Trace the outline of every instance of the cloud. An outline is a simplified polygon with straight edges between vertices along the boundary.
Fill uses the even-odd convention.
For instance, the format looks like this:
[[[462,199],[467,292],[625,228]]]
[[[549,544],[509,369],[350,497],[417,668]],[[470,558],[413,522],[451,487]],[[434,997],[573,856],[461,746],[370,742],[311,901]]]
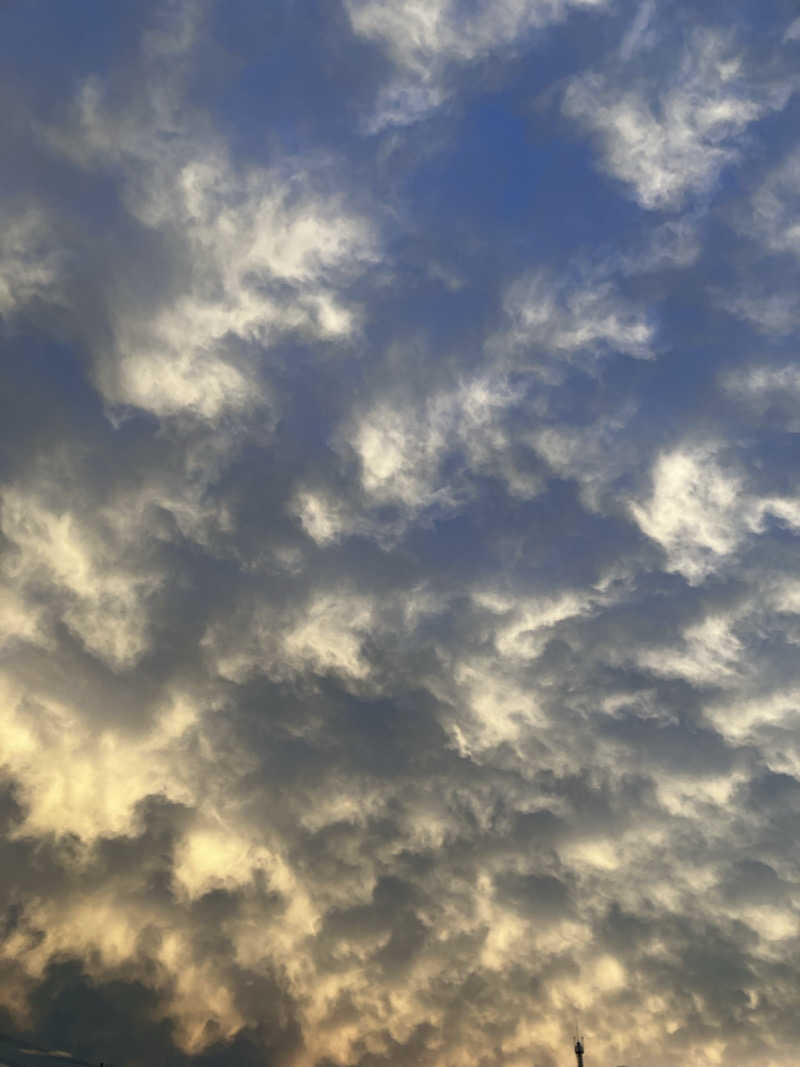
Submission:
[[[704,195],[712,188],[723,168],[739,158],[738,142],[748,126],[770,112],[785,107],[794,86],[789,77],[761,84],[749,73],[746,57],[736,50],[728,35],[717,30],[696,28],[682,49],[678,64],[671,64],[658,80],[634,75],[632,80],[601,72],[577,76],[567,86],[563,101],[564,113],[597,135],[603,154],[605,169],[629,187],[642,207],[652,210],[680,208],[689,196]]]
[[[705,617],[701,622],[687,627],[682,636],[682,649],[656,649],[648,651],[641,659],[641,663],[656,674],[683,678],[696,685],[715,685],[725,687],[736,678],[739,670],[738,665],[743,649],[742,643],[736,635],[734,628],[735,619],[721,615]]]
[[[502,378],[484,377],[465,381],[458,387],[434,393],[423,406],[401,394],[396,401],[376,405],[359,416],[348,436],[359,463],[363,489],[373,503],[398,503],[412,513],[427,508],[458,509],[458,501],[469,489],[469,476],[494,475],[503,479],[512,491],[522,496],[535,495],[539,485],[537,478],[517,469],[508,452],[508,434],[503,425],[505,413],[520,400]],[[442,477],[442,469],[449,457],[461,459],[461,469],[448,479]]]
[[[0,1059],[15,1067],[34,1045],[69,1050],[87,1062],[344,1067],[463,1064],[556,1067],[578,1014],[597,1062],[671,1064],[789,1067],[798,1044],[796,943],[800,590],[796,563],[800,500],[794,445],[798,380],[791,324],[794,108],[786,23],[734,2],[726,30],[699,27],[692,5],[616,4],[347,4],[314,13],[300,4],[119,2],[83,20],[12,4],[4,14],[10,174],[0,201],[0,336],[0,667],[0,1030]],[[531,100],[559,100],[572,118],[535,109]],[[607,183],[593,168],[594,150],[619,183]]]
[[[124,555],[127,547],[124,542],[109,552],[109,530],[106,526],[106,545],[71,511],[59,512],[33,497],[9,490],[2,495],[1,530],[14,550],[7,557],[6,576],[20,593],[35,592],[37,586],[49,587],[56,599],[63,599],[60,617],[90,650],[114,666],[123,667],[135,664],[147,647],[147,601],[158,589],[160,581],[158,574],[126,566]],[[21,635],[25,635],[31,624],[23,620]]]
[[[726,469],[719,463],[712,445],[697,445],[677,449],[658,457],[653,472],[653,491],[648,504],[632,503],[631,510],[642,531],[661,545],[667,554],[669,568],[683,574],[689,582],[702,581],[732,557],[750,535],[760,533],[768,516],[775,517],[790,529],[798,528],[797,502],[792,498],[759,496],[747,490],[742,477],[734,468]]]
[[[494,53],[520,44],[534,31],[563,20],[574,10],[603,10],[606,0],[506,0],[496,5],[483,0],[464,9],[455,0],[437,0],[433,3],[421,3],[417,0],[404,0],[398,5],[382,0],[347,0],[346,7],[355,34],[382,44],[395,65],[398,74],[382,90],[371,125],[374,130],[389,125],[411,123],[443,103],[449,94],[447,84],[448,66],[473,63]]]
[[[741,541],[754,526],[756,517],[744,496],[741,478],[733,471],[727,471],[714,461],[714,450],[709,447],[700,446],[667,453],[659,458],[653,472],[653,492],[648,504],[632,504],[632,512],[644,533],[661,544],[667,553],[670,567],[683,574],[690,581],[701,580],[714,570],[718,563],[737,549]]]
[[[651,357],[655,330],[646,312],[628,304],[607,281],[571,286],[552,281],[540,275],[517,280],[509,289],[505,298],[505,310],[510,323],[507,337],[511,347],[519,351],[523,367],[527,353],[534,367],[540,352],[544,358],[591,361],[601,355],[620,352],[635,358]]]
[[[751,417],[759,421],[768,421],[781,426],[788,432],[796,432],[797,423],[795,415],[794,400],[800,390],[800,376],[794,364],[772,366],[760,363],[728,374],[723,381],[724,390],[743,405]]]
[[[797,211],[797,175],[800,168],[800,158],[792,152],[768,174],[754,193],[752,200],[752,228],[770,251],[797,254],[799,248],[798,239],[800,235],[796,221]]]
[[[33,205],[23,206],[15,205],[5,220],[0,248],[0,314],[6,317],[38,299],[50,301],[58,300],[58,284],[65,266],[65,252],[54,239],[54,233],[43,214]]]
[[[733,315],[751,324],[763,334],[780,336],[791,334],[795,328],[796,320],[796,312],[788,293],[766,291],[764,286],[761,291],[753,291],[755,287],[735,295],[720,294],[720,304]]]
[[[86,80],[76,95],[70,127],[42,129],[45,144],[88,172],[115,174],[126,209],[134,221],[157,238],[153,247],[170,282],[165,292],[152,292],[142,279],[122,274],[104,287],[112,354],[104,335],[96,366],[97,385],[110,405],[130,405],[163,417],[186,415],[216,421],[232,411],[247,411],[269,403],[269,389],[262,383],[255,351],[290,333],[337,342],[350,339],[358,327],[359,311],[336,292],[378,258],[372,224],[343,203],[326,178],[324,165],[235,168],[223,140],[182,106],[183,78],[170,67],[165,75],[161,68],[171,47],[183,58],[192,44],[187,13],[176,40],[160,34],[145,36],[142,47],[144,72],[153,78],[138,97],[119,104],[111,86],[97,79]]]

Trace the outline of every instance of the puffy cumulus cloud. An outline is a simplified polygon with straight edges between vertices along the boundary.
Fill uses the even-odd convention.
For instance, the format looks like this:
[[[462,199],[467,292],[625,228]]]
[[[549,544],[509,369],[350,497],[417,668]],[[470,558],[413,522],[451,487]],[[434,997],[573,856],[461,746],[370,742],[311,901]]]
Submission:
[[[630,187],[639,204],[648,209],[679,208],[687,198],[708,193],[724,167],[740,157],[739,141],[746,128],[762,117],[785,106],[796,86],[789,72],[771,71],[768,78],[753,70],[753,60],[735,44],[727,31],[708,27],[692,29],[676,60],[669,62],[661,73],[664,56],[659,56],[654,72],[641,73],[643,65],[652,63],[651,55],[659,34],[637,35],[635,45],[628,36],[622,47],[623,66],[606,73],[582,74],[568,83],[563,100],[563,112],[596,134],[603,152],[605,169]],[[634,66],[623,75],[625,61]]]
[[[604,10],[607,0],[504,0],[500,3],[489,3],[484,0],[468,5],[459,4],[456,0],[436,0],[428,4],[413,0],[390,3],[385,0],[346,0],[346,7],[354,33],[383,45],[396,68],[395,77],[381,91],[372,124],[373,128],[412,122],[441,104],[449,95],[447,80],[448,66],[473,63],[498,51],[506,51],[515,45],[520,46],[533,31],[565,19],[573,10]]]
[[[785,103],[792,32],[734,2],[738,39],[698,29],[692,4],[672,5],[681,47],[672,48],[659,5],[593,5],[529,4],[331,5],[179,2],[96,6],[96,25],[59,14],[33,28],[31,5],[7,5],[9,79],[9,180],[0,201],[0,507],[0,1021],[2,1062],[36,1062],[34,1046],[68,1050],[86,1062],[346,1067],[558,1064],[578,1014],[596,1062],[672,1064],[789,1067],[797,1045],[800,586],[797,575],[800,494],[794,445],[798,385],[790,305],[794,103]],[[377,87],[399,85],[466,106],[438,109],[432,146],[426,124],[365,131]],[[577,124],[538,110],[547,138],[529,137],[530,101],[544,96],[576,107]],[[634,195],[597,177],[581,139],[589,130]],[[696,209],[669,218],[639,208],[675,206],[695,196]],[[738,185],[716,180],[735,154]]]

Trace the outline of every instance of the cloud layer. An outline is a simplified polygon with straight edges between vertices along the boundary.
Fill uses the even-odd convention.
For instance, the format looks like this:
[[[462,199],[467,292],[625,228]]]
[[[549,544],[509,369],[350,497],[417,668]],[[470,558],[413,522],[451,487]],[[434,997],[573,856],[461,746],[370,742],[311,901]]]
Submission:
[[[15,1065],[25,1042],[116,1065],[271,1064],[289,1067],[551,1067],[566,1060],[577,1019],[594,1062],[789,1067],[796,1047],[800,884],[800,632],[797,317],[798,249],[797,22],[788,4],[771,8],[581,2],[256,4],[152,0],[96,6],[69,20],[37,2],[1,8],[6,141],[0,239],[0,1031],[16,1036],[0,1056]]]

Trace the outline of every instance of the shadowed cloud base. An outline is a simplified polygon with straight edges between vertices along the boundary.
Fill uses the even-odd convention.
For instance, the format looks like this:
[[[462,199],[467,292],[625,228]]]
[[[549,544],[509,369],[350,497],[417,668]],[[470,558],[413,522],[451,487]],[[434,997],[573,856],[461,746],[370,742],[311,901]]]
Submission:
[[[800,927],[800,635],[797,300],[800,277],[799,22],[793,3],[667,4],[661,0],[274,0],[155,0],[58,6],[35,0],[0,6],[3,164],[0,211],[0,1030],[19,1039],[0,1055],[16,1067],[21,1042],[119,1066],[551,1067],[568,1061],[576,1019],[587,1036],[587,1065],[788,1067],[797,1058]]]

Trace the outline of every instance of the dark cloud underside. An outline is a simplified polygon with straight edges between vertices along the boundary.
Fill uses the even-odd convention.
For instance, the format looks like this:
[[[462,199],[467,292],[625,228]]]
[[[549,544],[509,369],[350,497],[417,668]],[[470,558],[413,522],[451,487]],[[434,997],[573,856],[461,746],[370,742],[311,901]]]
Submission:
[[[797,287],[800,277],[799,20],[792,4],[666,4],[659,0],[334,0],[327,4],[156,0],[62,9],[37,2],[0,5],[3,166],[0,237],[0,1025],[0,1062],[46,1067],[51,1049],[116,1067],[261,1064],[291,1067],[553,1067],[568,1060],[576,1019],[587,1036],[587,1062],[789,1067],[796,1047],[800,883],[800,640]]]

